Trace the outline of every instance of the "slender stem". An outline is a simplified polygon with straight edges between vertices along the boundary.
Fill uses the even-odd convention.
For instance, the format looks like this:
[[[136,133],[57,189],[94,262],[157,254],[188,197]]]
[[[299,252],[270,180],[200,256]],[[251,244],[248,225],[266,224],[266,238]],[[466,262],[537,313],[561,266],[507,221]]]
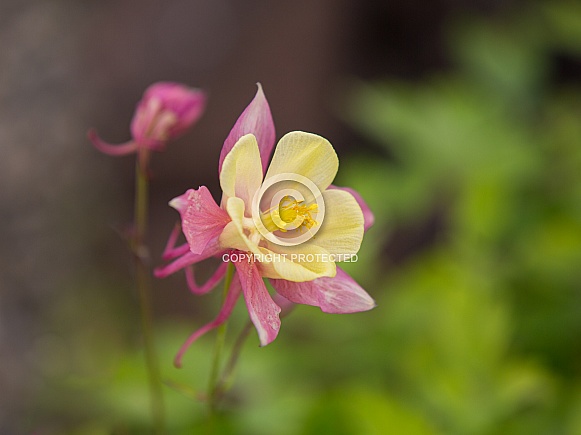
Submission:
[[[140,148],[136,165],[135,215],[134,220],[134,231],[132,239],[132,247],[135,259],[136,275],[136,283],[140,301],[140,308],[146,367],[149,379],[151,408],[153,418],[154,434],[165,434],[165,415],[161,376],[153,336],[153,315],[152,302],[151,275],[148,264],[148,252],[144,242],[147,229],[148,207],[148,177],[147,173],[149,156],[148,151]]]
[[[216,394],[219,396],[227,390],[232,381],[232,376],[240,356],[243,346],[251,331],[253,324],[249,320],[239,334],[233,346],[230,357],[216,387]]]
[[[134,231],[134,242],[137,248],[144,248],[144,241],[147,230],[148,206],[148,196],[149,192],[148,179],[148,160],[149,162],[148,150],[140,148],[136,164],[136,176],[135,183],[136,183],[134,211],[135,226]]]
[[[227,327],[227,321],[218,327],[217,332],[212,364],[212,367],[210,376],[207,395],[209,408],[211,414],[215,413],[218,400],[217,390],[218,384],[217,385],[221,364],[221,356],[224,346]],[[224,288],[222,297],[222,301],[225,300],[231,284],[234,272],[234,264],[229,262],[224,282]]]

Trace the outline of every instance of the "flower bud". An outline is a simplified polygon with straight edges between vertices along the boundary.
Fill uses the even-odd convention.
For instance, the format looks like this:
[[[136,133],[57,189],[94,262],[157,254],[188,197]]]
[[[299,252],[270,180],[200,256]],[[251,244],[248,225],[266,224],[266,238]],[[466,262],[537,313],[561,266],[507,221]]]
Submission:
[[[206,96],[202,90],[187,87],[181,84],[169,82],[158,82],[148,87],[145,92],[137,107],[131,123],[132,140],[121,145],[113,145],[102,141],[94,130],[88,131],[88,137],[98,150],[110,155],[126,155],[143,148],[156,151],[163,150],[168,141],[178,138],[200,118],[205,108]]]
[[[195,123],[201,116],[205,107],[206,97],[203,91],[187,87],[178,83],[160,82],[152,85],[146,90],[142,99],[138,105],[131,124],[131,130],[134,140],[141,146],[155,150],[162,150],[167,142],[183,135],[189,127]]]

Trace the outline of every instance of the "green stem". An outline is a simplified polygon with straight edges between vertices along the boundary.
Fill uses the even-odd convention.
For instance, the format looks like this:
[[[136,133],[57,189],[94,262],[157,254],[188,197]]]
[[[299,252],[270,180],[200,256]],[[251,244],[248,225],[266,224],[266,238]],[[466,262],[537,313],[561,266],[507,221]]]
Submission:
[[[221,357],[224,346],[227,327],[227,321],[218,327],[214,351],[211,371],[207,394],[210,413],[214,414],[216,410],[218,402],[218,380],[221,364]],[[228,266],[224,282],[224,288],[222,297],[222,301],[225,301],[228,292],[231,284],[235,268],[233,263],[230,262]]]
[[[147,229],[148,207],[148,177],[147,173],[149,156],[149,151],[142,148],[139,152],[136,167],[135,213],[134,220],[134,232],[132,240],[132,247],[135,259],[136,275],[136,282],[140,303],[140,309],[146,366],[149,378],[151,408],[155,435],[165,433],[165,415],[161,376],[153,336],[153,320],[151,275],[148,264],[148,252],[144,242]]]
[[[140,149],[136,164],[136,180],[134,219],[135,219],[134,238],[135,247],[144,247],[144,241],[147,230],[148,206],[148,193],[149,189],[148,182],[148,163],[149,159],[148,150]],[[141,258],[144,259],[143,255]]]
[[[219,396],[226,392],[232,381],[233,374],[244,344],[251,331],[253,325],[251,321],[248,321],[238,336],[233,346],[230,357],[216,387],[216,394]]]

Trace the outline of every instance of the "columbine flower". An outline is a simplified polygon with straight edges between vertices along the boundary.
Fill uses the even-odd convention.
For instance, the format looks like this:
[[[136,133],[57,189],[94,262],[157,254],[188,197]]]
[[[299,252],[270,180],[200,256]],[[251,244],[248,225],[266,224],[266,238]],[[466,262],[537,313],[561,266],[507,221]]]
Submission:
[[[158,82],[148,87],[137,107],[131,123],[132,140],[123,144],[115,145],[107,143],[100,139],[94,130],[89,131],[88,136],[97,149],[109,155],[124,155],[134,152],[142,148],[157,151],[163,150],[167,142],[177,138],[184,134],[186,130],[198,120],[204,111],[206,101],[206,97],[203,91],[185,86],[181,84],[168,82]]]
[[[364,232],[372,223],[374,217],[359,195],[351,190],[330,186],[338,170],[338,159],[330,143],[320,136],[303,132],[290,132],[279,141],[269,167],[268,158],[274,146],[274,126],[267,101],[260,85],[256,96],[237,121],[224,144],[219,163],[220,182],[223,192],[221,207],[215,202],[207,188],[192,189],[171,201],[170,205],[179,211],[187,244],[174,248],[179,230],[177,226],[170,238],[163,258],[174,262],[156,270],[156,277],[164,277],[184,268],[191,290],[198,294],[210,291],[225,274],[227,263],[222,264],[203,287],[197,286],[190,266],[210,257],[224,255],[234,262],[236,273],[223,306],[217,318],[194,333],[182,347],[176,358],[176,366],[187,347],[201,335],[224,322],[229,316],[240,294],[244,295],[250,317],[257,330],[261,345],[267,345],[275,339],[280,327],[280,308],[267,291],[263,278],[268,278],[277,292],[290,302],[317,306],[327,313],[349,313],[369,310],[375,306],[374,301],[358,284],[336,265],[333,259],[340,256],[347,258],[358,252]],[[317,196],[301,200],[285,195],[280,202],[280,206],[260,211],[259,216],[266,223],[261,229],[253,209],[262,190],[274,180],[291,174],[311,181],[324,203],[325,215],[323,221],[318,218],[320,210],[313,202]],[[300,235],[312,231],[317,233],[300,244],[281,244],[270,236],[276,232],[284,236],[290,230]],[[278,221],[278,226],[273,228],[272,221]]]

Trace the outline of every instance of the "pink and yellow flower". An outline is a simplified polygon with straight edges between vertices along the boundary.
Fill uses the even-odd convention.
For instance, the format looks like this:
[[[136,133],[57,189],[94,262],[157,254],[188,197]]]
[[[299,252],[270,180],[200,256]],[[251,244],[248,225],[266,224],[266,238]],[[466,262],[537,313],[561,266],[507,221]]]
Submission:
[[[183,346],[176,359],[177,366],[187,347],[201,335],[227,320],[239,296],[243,294],[250,317],[257,331],[261,345],[267,345],[275,339],[280,329],[280,309],[269,293],[263,279],[268,278],[276,292],[293,303],[313,305],[328,313],[349,313],[369,310],[375,306],[373,299],[350,277],[335,264],[335,258],[349,258],[359,251],[364,232],[373,222],[373,215],[359,195],[350,189],[340,188],[331,185],[338,169],[338,158],[331,144],[325,138],[296,130],[280,138],[269,166],[268,163],[275,141],[274,126],[268,103],[259,84],[257,95],[239,118],[226,140],[220,157],[219,172],[222,195],[221,205],[217,205],[206,186],[189,190],[169,203],[181,214],[181,228],[188,243],[174,248],[179,228],[172,233],[164,258],[173,262],[156,270],[156,276],[163,277],[185,268],[191,290],[198,294],[209,292],[226,273],[227,263],[222,264],[203,287],[197,286],[190,266],[210,257],[223,255],[234,262],[236,272],[222,308],[217,318],[194,333]],[[271,182],[289,175],[309,180],[317,194],[307,199],[299,200],[286,195],[277,207],[261,210],[258,214],[264,225],[257,222],[258,197]],[[300,244],[285,243],[285,238],[278,239],[272,234],[287,235],[289,230],[298,234],[313,233]],[[315,202],[319,198],[325,209],[324,220]]]
[[[142,149],[157,151],[162,151],[168,142],[179,137],[200,118],[204,110],[206,102],[206,96],[204,92],[198,89],[190,88],[178,83],[166,82],[157,82],[147,88],[137,107],[131,123],[132,140],[122,144],[114,145],[107,143],[100,139],[95,130],[89,130],[88,137],[97,149],[106,154],[117,156],[129,154]]]

